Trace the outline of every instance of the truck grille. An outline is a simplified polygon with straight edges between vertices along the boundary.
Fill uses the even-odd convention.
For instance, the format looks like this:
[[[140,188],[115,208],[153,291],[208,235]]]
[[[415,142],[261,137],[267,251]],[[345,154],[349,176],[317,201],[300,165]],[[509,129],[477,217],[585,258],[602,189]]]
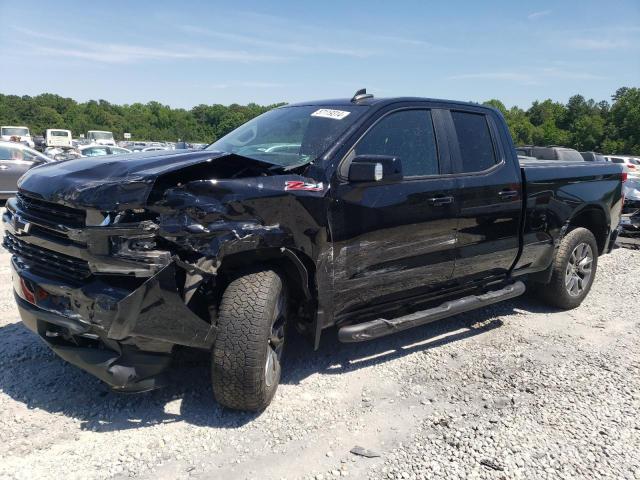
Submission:
[[[21,193],[17,193],[17,207],[21,215],[27,219],[35,221],[40,220],[46,224],[55,224],[62,225],[73,228],[80,228],[85,226],[85,211],[50,202],[44,201]]]
[[[34,271],[41,271],[46,273],[73,279],[81,279],[89,277],[91,274],[88,263],[84,260],[65,255],[22,241],[12,234],[6,233],[3,244],[4,247],[22,260],[29,264]]]

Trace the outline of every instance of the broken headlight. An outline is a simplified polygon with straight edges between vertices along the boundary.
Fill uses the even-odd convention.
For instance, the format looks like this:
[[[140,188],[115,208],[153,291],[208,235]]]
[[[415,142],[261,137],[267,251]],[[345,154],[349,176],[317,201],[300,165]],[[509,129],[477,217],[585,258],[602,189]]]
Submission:
[[[167,251],[157,250],[158,246],[154,235],[143,235],[132,237],[111,237],[111,254],[115,257],[147,264],[168,264],[171,259],[171,253]]]

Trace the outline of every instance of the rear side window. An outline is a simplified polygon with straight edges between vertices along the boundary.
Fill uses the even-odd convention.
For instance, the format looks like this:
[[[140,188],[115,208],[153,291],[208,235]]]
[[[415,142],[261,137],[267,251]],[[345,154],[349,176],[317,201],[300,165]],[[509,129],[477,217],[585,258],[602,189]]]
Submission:
[[[355,148],[355,155],[361,155],[368,154],[396,156],[400,158],[404,177],[411,177],[439,174],[439,167],[435,134],[430,110],[404,110],[389,114],[371,128]]]
[[[456,111],[452,111],[451,113],[456,131],[462,163],[462,172],[476,172],[485,170],[495,165],[497,161],[491,136],[488,123],[485,115],[473,113]]]

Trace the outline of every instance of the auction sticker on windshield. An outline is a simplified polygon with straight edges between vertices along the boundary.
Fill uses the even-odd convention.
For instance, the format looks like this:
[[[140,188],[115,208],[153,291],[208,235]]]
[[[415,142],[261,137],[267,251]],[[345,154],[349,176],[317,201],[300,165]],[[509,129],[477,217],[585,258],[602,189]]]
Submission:
[[[339,120],[343,119],[351,113],[347,111],[328,109],[319,109],[312,113],[311,116],[316,117],[328,118],[332,119]]]

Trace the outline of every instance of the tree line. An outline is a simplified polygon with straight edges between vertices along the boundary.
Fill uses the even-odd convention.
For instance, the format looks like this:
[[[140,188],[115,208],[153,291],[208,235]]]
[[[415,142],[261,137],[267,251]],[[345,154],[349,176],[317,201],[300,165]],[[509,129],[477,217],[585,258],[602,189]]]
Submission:
[[[565,104],[548,99],[543,101],[534,101],[528,111],[515,106],[509,109],[499,100],[493,99],[484,103],[500,110],[505,117],[516,145],[554,145],[570,147],[582,151],[595,151],[607,154],[623,154],[640,155],[640,88],[623,87],[618,89],[612,97],[612,102],[604,101],[597,102],[592,99],[587,100],[581,95],[573,95]]]
[[[173,108],[154,101],[144,104],[116,105],[104,100],[80,102],[54,94],[47,93],[36,96],[0,95],[0,125],[24,125],[29,127],[34,135],[41,134],[48,128],[71,129],[75,138],[89,130],[111,130],[117,139],[122,139],[125,132],[131,133],[134,140],[154,140],[199,142],[208,143],[216,140],[250,119],[281,104],[262,106],[252,103],[245,105],[199,105],[189,109]],[[640,88],[622,87],[615,92],[610,102],[586,99],[581,95],[571,96],[566,104],[550,100],[536,101],[526,110],[516,106],[508,108],[499,100],[493,99],[484,103],[499,109],[505,117],[517,145],[562,145],[582,151],[640,155]]]

